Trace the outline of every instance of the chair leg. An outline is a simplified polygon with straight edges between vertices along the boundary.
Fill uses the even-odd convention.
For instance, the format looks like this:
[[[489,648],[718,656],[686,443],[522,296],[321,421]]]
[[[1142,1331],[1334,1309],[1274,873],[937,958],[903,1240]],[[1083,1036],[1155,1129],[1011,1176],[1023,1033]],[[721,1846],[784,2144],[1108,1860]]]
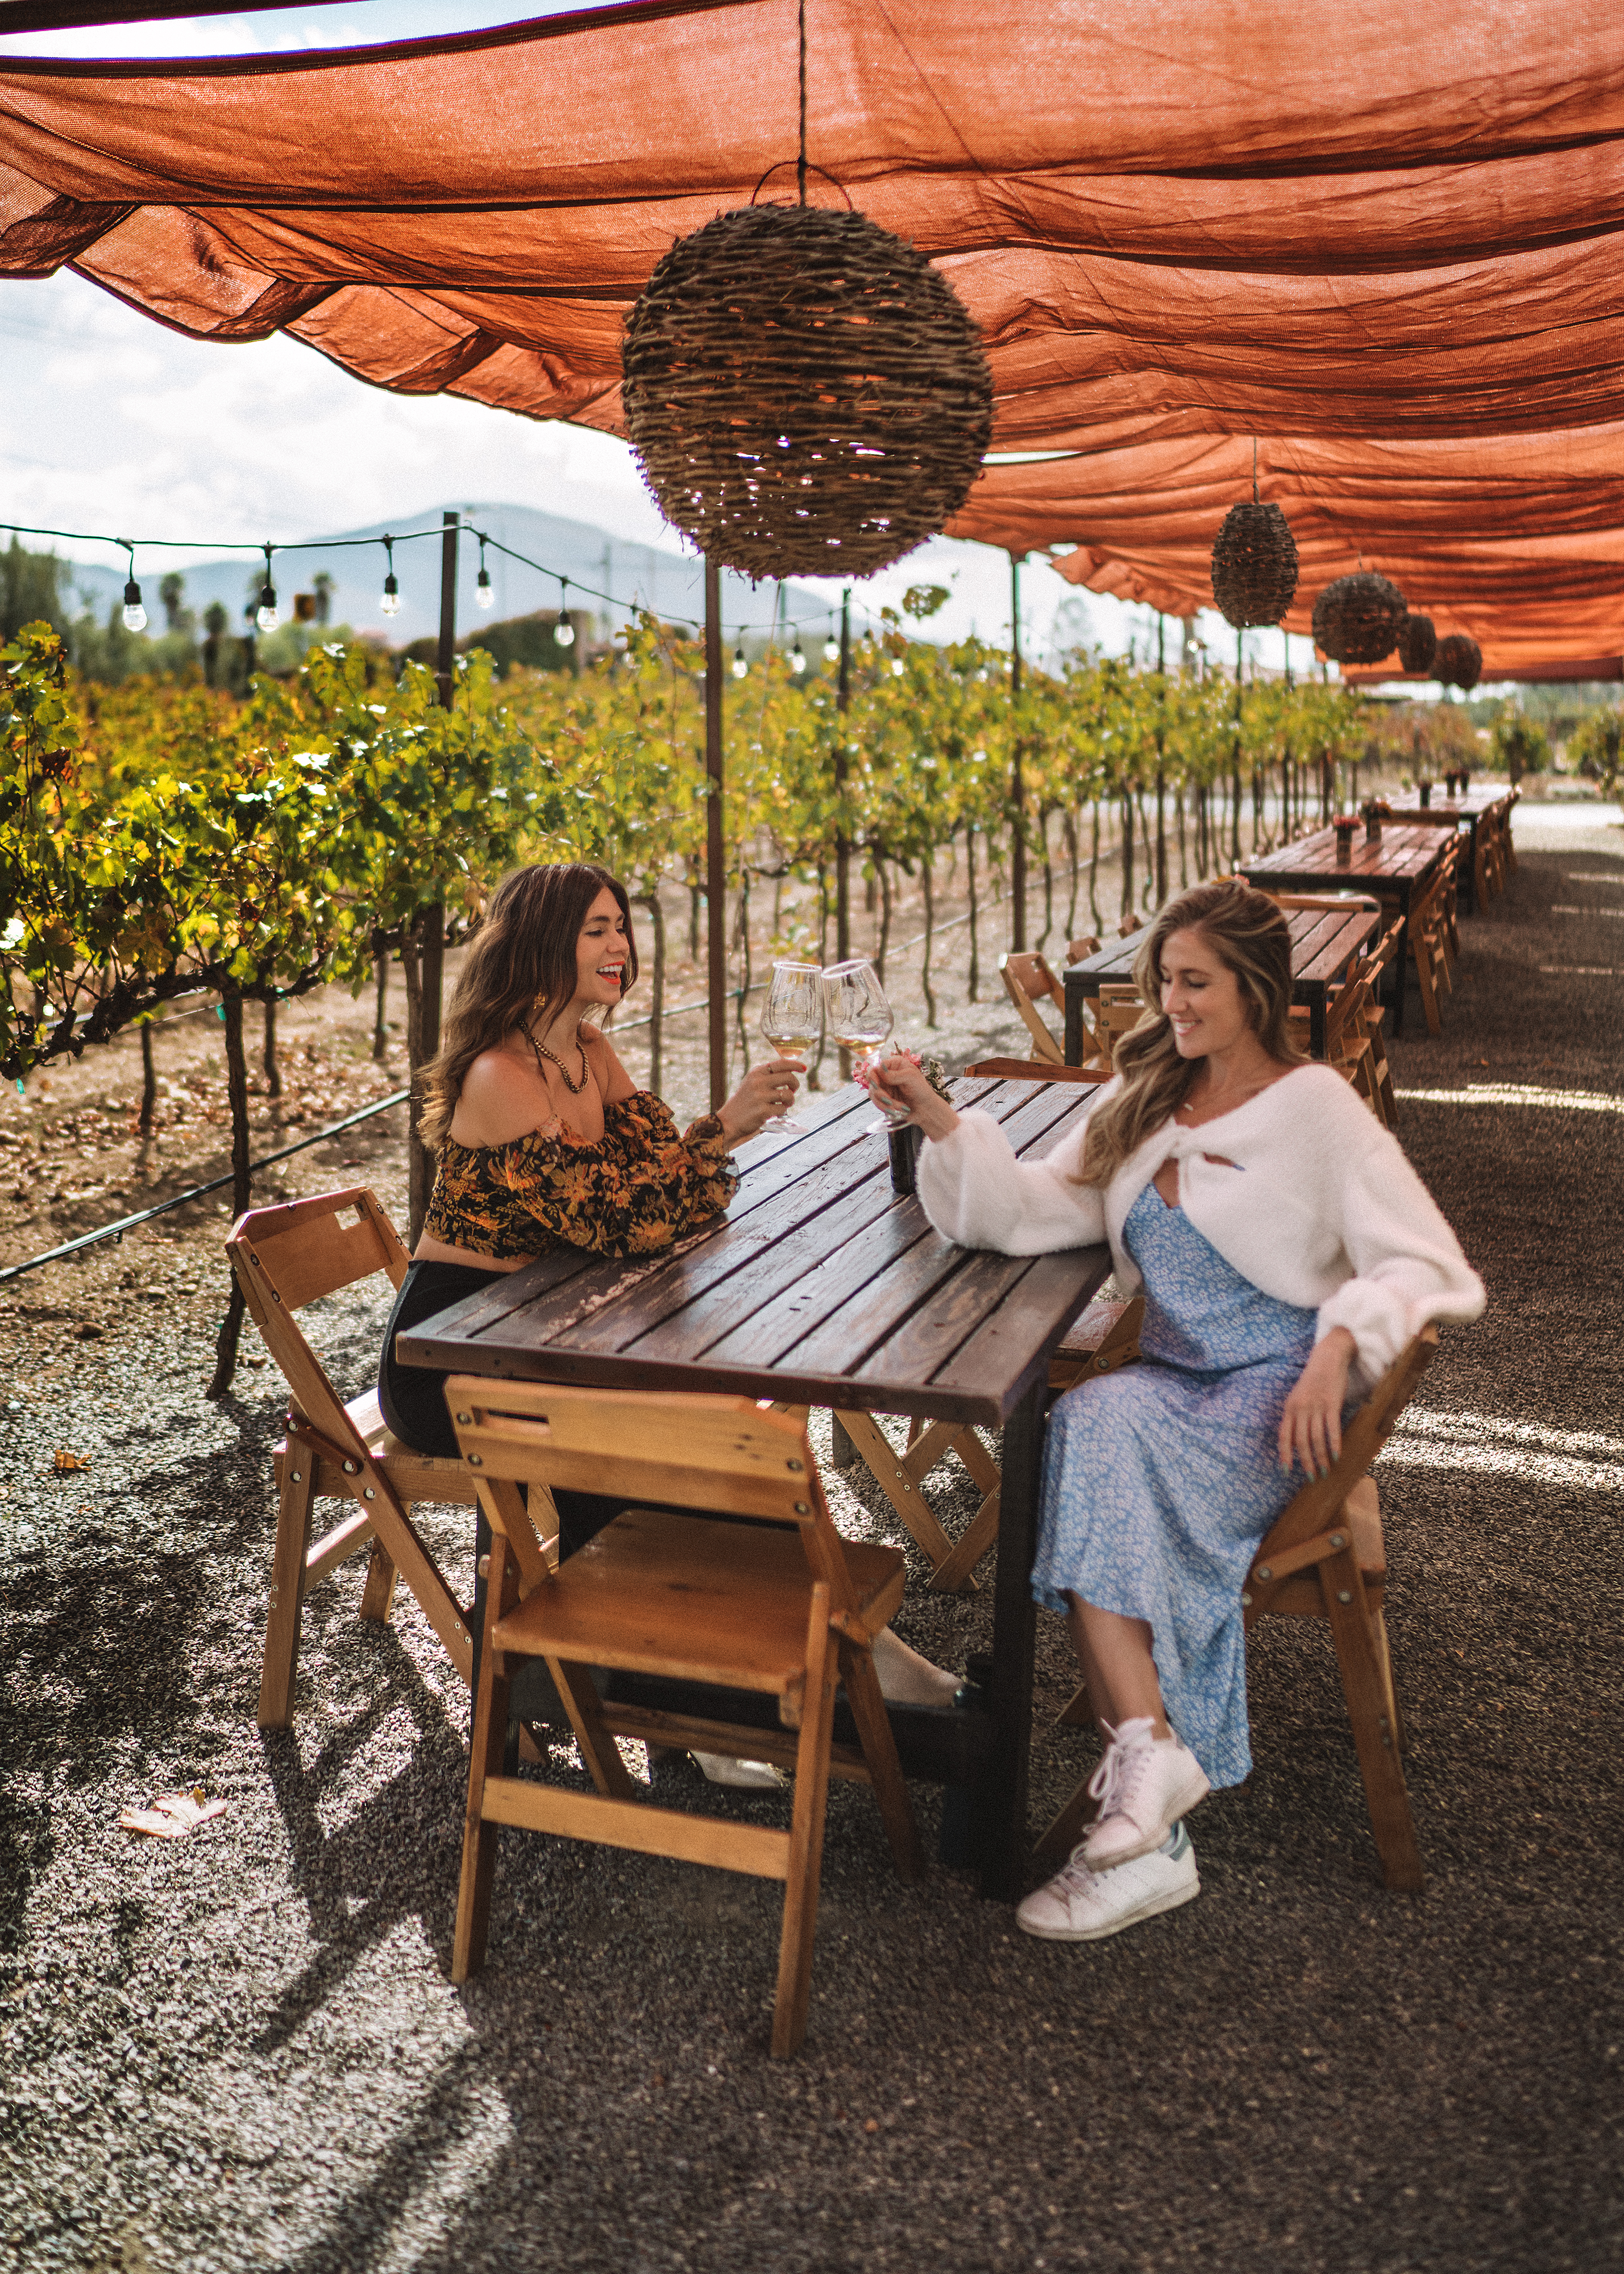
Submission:
[[[1338,1658],[1374,1835],[1388,1888],[1419,1893],[1424,1880],[1415,1829],[1374,1630],[1357,1564],[1350,1548],[1319,1565],[1321,1587]]]
[[[829,1623],[829,1593],[821,1582],[812,1589],[808,1629],[806,1686],[797,1758],[775,2011],[771,2048],[773,2059],[787,2058],[800,2047],[805,2034],[824,1829],[835,1688],[835,1659]]]
[[[546,1664],[570,1718],[583,1760],[600,1795],[615,1800],[634,1801],[641,1796],[620,1757],[613,1734],[606,1727],[598,1694],[587,1667],[548,1658]]]
[[[1409,1738],[1392,1672],[1390,1649],[1383,1610],[1379,1606],[1371,1608],[1370,1616],[1388,1717],[1399,1752],[1405,1755],[1410,1750]]]
[[[290,1441],[285,1456],[267,1605],[267,1615],[257,1721],[261,1729],[290,1727],[299,1642],[305,1565],[315,1498],[315,1459],[309,1449]]]
[[[1094,1818],[1097,1804],[1088,1792],[1089,1778],[1080,1781],[1033,1849],[1030,1861],[1035,1876],[1040,1879],[1052,1875],[1065,1862],[1081,1837],[1084,1826]]]
[[[869,1651],[842,1643],[839,1653],[840,1669],[876,1801],[899,1877],[914,1882],[922,1876],[922,1861],[912,1806],[895,1751],[894,1741]]]
[[[498,1826],[483,1818],[483,1796],[486,1779],[501,1775],[508,1737],[510,1686],[504,1656],[492,1647],[492,1636],[499,1621],[518,1600],[517,1571],[504,1536],[492,1537],[471,1739],[465,1831],[450,1979],[460,1984],[482,1967],[485,1954]]]
[[[1079,1728],[1088,1726],[1094,1719],[1086,1683],[1079,1686],[1051,1726],[1053,1730],[1067,1727]]]
[[[363,1590],[359,1615],[363,1620],[382,1623],[388,1620],[394,1599],[399,1569],[375,1532],[371,1542],[367,1573]]]

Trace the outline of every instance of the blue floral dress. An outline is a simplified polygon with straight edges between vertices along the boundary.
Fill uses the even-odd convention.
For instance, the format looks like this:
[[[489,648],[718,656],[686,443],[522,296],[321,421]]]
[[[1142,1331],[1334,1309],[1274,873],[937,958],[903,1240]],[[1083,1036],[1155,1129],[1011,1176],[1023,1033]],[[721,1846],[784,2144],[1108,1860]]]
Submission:
[[[1241,1593],[1254,1550],[1304,1480],[1280,1470],[1276,1436],[1284,1404],[1315,1346],[1316,1313],[1269,1297],[1227,1262],[1177,1207],[1169,1207],[1150,1184],[1132,1204],[1123,1239],[1142,1276],[1147,1300],[1137,1367],[1079,1385],[1056,1402],[1047,1432],[1034,1595],[1041,1604],[1064,1613],[1068,1592],[1101,1608],[1147,1621],[1168,1719],[1218,1789],[1241,1782],[1251,1771]]]

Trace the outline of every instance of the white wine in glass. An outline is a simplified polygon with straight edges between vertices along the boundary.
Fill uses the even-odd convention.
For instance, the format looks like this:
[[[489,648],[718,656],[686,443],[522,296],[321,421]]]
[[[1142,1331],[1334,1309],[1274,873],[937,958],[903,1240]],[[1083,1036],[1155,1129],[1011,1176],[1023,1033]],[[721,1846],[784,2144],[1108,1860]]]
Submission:
[[[774,963],[760,1020],[763,1035],[783,1057],[809,1058],[821,1043],[823,1035],[824,1014],[822,968],[816,965],[780,960]],[[765,1122],[763,1128],[778,1132],[793,1132],[804,1126],[791,1116],[780,1113]]]
[[[873,964],[866,959],[853,959],[826,968],[823,974],[827,1032],[840,1046],[861,1057],[876,1057],[893,1033],[895,1016]],[[865,1133],[877,1133],[907,1118],[906,1108],[898,1111],[890,1107],[871,1091],[870,1096],[881,1118],[867,1125]]]

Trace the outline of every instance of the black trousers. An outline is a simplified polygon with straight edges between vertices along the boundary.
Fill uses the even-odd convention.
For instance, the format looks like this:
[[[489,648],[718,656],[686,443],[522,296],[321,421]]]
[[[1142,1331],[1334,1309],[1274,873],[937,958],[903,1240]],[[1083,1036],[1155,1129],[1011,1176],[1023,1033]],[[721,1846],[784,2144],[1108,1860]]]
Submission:
[[[391,1432],[419,1453],[456,1458],[459,1448],[444,1394],[445,1372],[402,1364],[395,1356],[395,1337],[508,1275],[500,1272],[430,1260],[412,1261],[396,1297],[386,1333],[379,1374],[379,1397],[383,1417]],[[553,1495],[560,1514],[560,1559],[577,1552],[628,1503],[614,1497],[558,1489]],[[480,1517],[479,1555],[489,1548]]]

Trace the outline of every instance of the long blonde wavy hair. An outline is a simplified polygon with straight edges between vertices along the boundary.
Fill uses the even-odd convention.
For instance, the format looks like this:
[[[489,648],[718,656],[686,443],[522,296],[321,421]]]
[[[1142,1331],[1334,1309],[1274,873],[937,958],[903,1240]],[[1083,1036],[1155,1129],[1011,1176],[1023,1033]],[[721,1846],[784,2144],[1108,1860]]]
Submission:
[[[1170,1019],[1161,1007],[1165,980],[1162,958],[1166,943],[1176,931],[1198,930],[1236,978],[1253,1028],[1268,1056],[1287,1067],[1305,1062],[1288,1026],[1292,989],[1289,930],[1277,903],[1237,877],[1193,887],[1166,905],[1150,924],[1133,963],[1133,980],[1143,1001],[1154,1005],[1116,1046],[1113,1065],[1124,1085],[1117,1096],[1090,1115],[1078,1180],[1086,1186],[1103,1189],[1139,1145],[1177,1111],[1202,1061],[1179,1057]]]

